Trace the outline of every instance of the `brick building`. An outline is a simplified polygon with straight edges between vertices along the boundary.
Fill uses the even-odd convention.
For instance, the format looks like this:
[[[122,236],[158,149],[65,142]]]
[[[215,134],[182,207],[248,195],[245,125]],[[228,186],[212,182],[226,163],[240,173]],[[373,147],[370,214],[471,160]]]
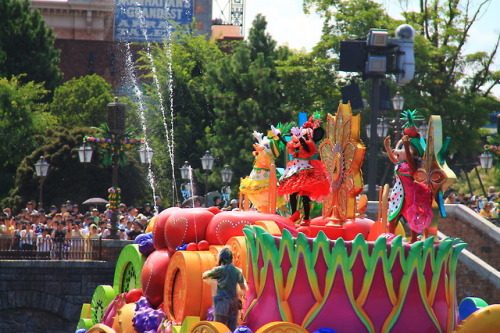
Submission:
[[[129,41],[146,41],[142,38],[142,29],[130,20],[130,15],[142,15],[134,21],[143,20],[148,27],[147,34],[152,34],[151,41],[162,41],[163,37],[154,38],[155,31],[148,29],[153,25],[164,27],[166,20],[158,17],[158,11],[167,10],[161,7],[153,8],[147,6],[168,3],[172,15],[175,14],[179,24],[189,23],[194,17],[199,34],[212,35],[212,0],[160,0],[156,1],[100,0],[31,0],[31,6],[41,11],[47,26],[53,28],[56,38],[55,47],[61,51],[61,59],[60,68],[63,73],[63,81],[73,78],[96,73],[106,79],[114,88],[119,90],[123,84],[125,57],[125,43]],[[244,38],[231,30],[231,40]],[[165,29],[156,28],[156,33],[163,31],[166,35]],[[118,33],[124,30],[123,25],[128,29],[122,35]],[[225,39],[218,32],[217,39]],[[142,2],[142,6],[137,7],[137,1]],[[133,39],[134,34],[139,38]],[[137,46],[132,50],[138,50]]]

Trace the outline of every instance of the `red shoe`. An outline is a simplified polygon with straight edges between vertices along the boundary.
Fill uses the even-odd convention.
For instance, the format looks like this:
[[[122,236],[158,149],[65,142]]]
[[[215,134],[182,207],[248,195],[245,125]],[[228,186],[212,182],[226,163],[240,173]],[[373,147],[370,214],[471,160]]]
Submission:
[[[300,213],[299,211],[295,211],[289,218],[292,222],[295,222],[299,220],[300,218]]]
[[[301,223],[300,222],[300,226],[310,226],[310,219],[303,219]]]

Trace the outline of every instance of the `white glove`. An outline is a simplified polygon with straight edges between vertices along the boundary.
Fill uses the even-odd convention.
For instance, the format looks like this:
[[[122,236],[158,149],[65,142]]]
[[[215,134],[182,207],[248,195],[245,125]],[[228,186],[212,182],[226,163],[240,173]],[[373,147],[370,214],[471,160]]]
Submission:
[[[281,132],[281,131],[273,126],[272,124],[271,126],[271,130],[274,135],[277,136],[282,133]]]

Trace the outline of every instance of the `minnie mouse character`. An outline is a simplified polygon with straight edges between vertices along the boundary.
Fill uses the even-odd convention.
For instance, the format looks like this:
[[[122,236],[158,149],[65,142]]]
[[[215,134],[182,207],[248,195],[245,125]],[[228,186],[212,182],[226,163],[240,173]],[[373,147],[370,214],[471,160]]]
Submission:
[[[283,195],[288,194],[292,213],[291,219],[294,221],[298,220],[300,214],[297,210],[297,196],[301,196],[304,209],[304,216],[301,226],[308,226],[310,223],[310,200],[321,201],[330,193],[330,183],[326,169],[323,163],[317,159],[312,159],[317,153],[316,142],[320,141],[324,135],[324,131],[320,126],[321,119],[317,113],[299,128],[295,127],[291,129],[292,136],[290,141],[286,142],[278,129],[272,127],[273,132],[282,142],[286,144],[287,152],[292,155],[292,160],[288,162],[285,170],[279,181],[279,185],[277,191],[279,195]]]
[[[416,117],[416,110],[413,111],[405,111],[401,113],[403,117],[407,122],[404,126],[404,134],[393,150],[391,147],[391,141],[389,136],[385,138],[384,145],[389,158],[395,165],[395,177],[394,184],[390,191],[388,216],[389,226],[389,232],[394,234],[397,221],[402,217],[406,220],[412,232],[412,241],[416,241],[417,233],[421,233],[431,222],[433,216],[432,207],[432,194],[431,190],[427,184],[415,182],[414,173],[423,165],[422,156],[426,148],[426,143],[420,136],[413,121]]]

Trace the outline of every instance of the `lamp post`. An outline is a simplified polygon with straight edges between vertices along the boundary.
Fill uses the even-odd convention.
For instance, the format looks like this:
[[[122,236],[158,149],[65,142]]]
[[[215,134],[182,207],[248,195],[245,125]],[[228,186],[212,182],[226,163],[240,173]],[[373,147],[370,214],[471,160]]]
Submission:
[[[181,191],[184,200],[187,200],[190,196],[191,198],[191,188],[192,190],[191,181],[192,170],[191,167],[188,161],[185,161],[183,166],[180,169],[181,173],[181,177],[185,182]]]
[[[35,165],[35,170],[37,175],[40,179],[39,194],[39,209],[43,207],[43,184],[48,172],[50,165],[45,159],[42,155]]]
[[[127,162],[124,154],[127,149],[134,148],[140,144],[144,144],[144,140],[134,139],[129,139],[128,135],[125,131],[125,112],[126,104],[117,102],[119,98],[115,97],[115,101],[107,105],[107,126],[103,126],[101,130],[101,137],[85,137],[83,146],[78,149],[78,155],[81,163],[90,163],[93,150],[88,144],[94,144],[104,149],[105,153],[102,163],[106,166],[112,165],[112,184],[110,189],[108,190],[109,194],[110,208],[112,212],[110,217],[111,227],[110,239],[118,239],[117,230],[118,214],[116,210],[120,200],[120,190],[118,187],[118,170],[120,162],[123,164]],[[151,163],[154,151],[147,145],[139,151],[142,163]]]
[[[204,169],[206,173],[205,180],[206,180],[205,197],[206,199],[208,192],[208,175],[211,170],[212,170],[213,166],[214,158],[211,154],[209,150],[207,150],[204,155],[200,158],[201,160],[203,171]]]
[[[154,150],[149,146],[144,145],[139,151],[138,150],[141,162],[141,163],[146,164],[152,163],[151,162],[154,154]]]
[[[233,175],[233,171],[228,167],[230,166],[226,164],[222,170],[221,169],[221,174],[222,180],[224,184],[222,192],[222,196],[224,201],[228,204],[229,204],[230,198],[230,194],[231,192],[229,184],[231,181]]]
[[[391,99],[394,111],[396,111],[396,115],[395,124],[396,128],[395,135],[395,140],[397,140],[401,132],[400,125],[401,127],[400,120],[400,114],[403,109],[404,105],[404,100],[403,95],[402,97],[398,91],[395,96]]]

